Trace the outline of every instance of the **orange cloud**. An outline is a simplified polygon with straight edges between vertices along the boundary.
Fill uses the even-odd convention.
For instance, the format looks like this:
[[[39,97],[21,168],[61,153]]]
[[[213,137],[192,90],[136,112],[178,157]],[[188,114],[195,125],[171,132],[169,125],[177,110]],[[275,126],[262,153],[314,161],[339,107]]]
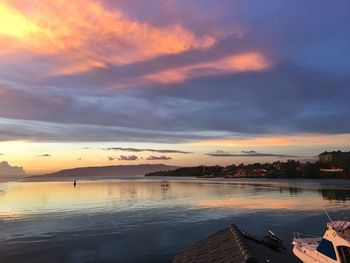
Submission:
[[[344,142],[350,142],[350,134],[332,135],[308,134],[298,134],[296,135],[273,136],[263,137],[259,137],[248,139],[240,139],[232,138],[216,140],[207,140],[198,142],[198,144],[208,145],[227,146],[235,146],[239,147],[254,146],[291,146],[300,145],[298,146],[307,145],[331,145],[335,146],[336,145],[345,146]]]
[[[271,64],[263,55],[257,52],[253,52],[249,53],[245,53],[232,56],[225,59],[219,62],[219,69],[221,66],[221,68],[232,71],[261,71],[267,69]]]
[[[0,3],[0,49],[12,52],[20,50],[28,50],[33,53],[59,55],[67,59],[66,69],[60,69],[59,72],[72,73],[86,70],[90,67],[107,63],[128,63],[168,54],[176,54],[191,49],[204,49],[213,45],[216,41],[213,37],[206,35],[199,37],[190,31],[179,25],[167,27],[158,27],[126,17],[120,10],[107,10],[99,1],[85,0],[77,0],[73,1],[63,0],[46,1],[40,0],[32,1],[16,0],[18,1],[6,0]]]
[[[152,82],[162,83],[166,84],[167,83],[176,83],[185,81],[188,78],[189,72],[188,73],[189,68],[181,68],[183,69],[178,69],[168,70],[150,74],[145,75],[142,80],[144,80]]]
[[[267,69],[271,66],[272,62],[267,59],[264,55],[258,52],[248,52],[233,55],[226,58],[220,59],[216,61],[204,63],[195,64],[187,66],[159,72],[150,74],[144,76],[144,80],[146,80],[161,83],[167,83],[182,82],[192,77],[198,77],[204,75],[206,76],[231,73],[233,72],[256,71],[262,71]]]
[[[92,68],[107,68],[106,63],[103,62],[98,60],[89,59],[83,60],[85,59],[77,59],[74,63],[70,64],[68,63],[63,67],[58,67],[54,72],[55,75],[67,75],[82,72],[87,71]]]

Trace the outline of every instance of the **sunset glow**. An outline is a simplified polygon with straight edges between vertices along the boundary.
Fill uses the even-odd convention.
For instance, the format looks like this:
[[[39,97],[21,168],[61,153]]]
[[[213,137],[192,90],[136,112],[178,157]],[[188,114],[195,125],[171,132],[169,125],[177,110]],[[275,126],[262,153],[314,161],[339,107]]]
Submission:
[[[179,25],[175,25],[168,27],[158,27],[126,17],[121,10],[109,10],[97,1],[64,1],[56,0],[49,3],[45,1],[36,1],[32,4],[17,0],[15,5],[11,6],[11,1],[6,1],[0,5],[0,35],[14,36],[16,40],[7,40],[15,43],[13,48],[7,47],[12,52],[22,48],[29,48],[31,52],[43,54],[61,54],[67,59],[68,67],[80,62],[90,66],[99,65],[104,62],[123,64],[146,59],[161,55],[180,53],[190,49],[205,49],[211,47],[215,42],[215,38],[211,36],[196,36],[190,31]],[[91,63],[92,60],[100,62]],[[2,46],[6,47],[6,41]]]
[[[296,262],[289,248],[294,233],[305,230],[315,236],[325,229],[328,214],[336,220],[350,209],[350,65],[350,0],[322,1],[142,0],[0,0],[0,262],[73,262],[139,262],[233,262],[240,258],[259,262],[271,258],[278,262]],[[303,241],[299,237],[292,242],[305,257],[304,242],[319,259],[322,251],[314,248],[321,238]],[[349,254],[343,243],[334,244],[334,255],[323,254],[342,261]],[[241,235],[241,230],[247,231],[261,240],[252,246],[249,235]],[[340,230],[343,236],[345,224],[333,223],[334,231]],[[267,229],[271,230],[279,236],[277,240]]]
[[[321,146],[332,145],[341,147],[345,141],[350,140],[350,134],[346,134],[333,136],[316,134],[306,134],[300,135],[295,135],[273,136],[250,138],[237,139],[231,138],[233,139],[214,140],[210,140],[206,141],[198,142],[198,144],[208,145],[225,146],[241,147],[252,146],[303,146],[307,145],[312,146]]]
[[[144,80],[149,80],[159,82],[164,84],[165,83],[182,82],[189,78],[205,76],[212,75],[224,75],[228,73],[246,72],[255,71],[261,71],[265,70],[269,68],[271,63],[261,54],[257,53],[246,53],[242,54],[233,55],[227,58],[219,59],[218,61],[191,65],[167,71],[163,71],[145,76]]]
[[[350,141],[348,72],[347,31],[348,17],[338,10],[347,9],[333,6],[317,10],[314,16],[322,19],[312,20],[292,3],[288,4],[259,6],[259,13],[253,4],[225,1],[214,2],[158,1],[133,3],[125,1],[85,0],[70,1],[66,0],[43,1],[5,0],[0,2],[0,160],[25,169],[28,174],[40,174],[65,168],[85,166],[101,166],[115,164],[165,163],[174,165],[227,164],[254,161],[275,161],[279,155],[292,156],[300,160],[312,159],[324,150],[350,150]],[[213,158],[207,154],[220,151],[238,154],[247,150],[262,152],[276,157]],[[104,151],[106,147],[182,150],[191,154],[115,151]],[[266,23],[268,17],[280,23]]]
[[[5,4],[0,2],[0,35],[6,35],[19,38],[25,38],[32,34],[38,33],[40,29],[34,24],[19,12],[14,9],[12,9]]]

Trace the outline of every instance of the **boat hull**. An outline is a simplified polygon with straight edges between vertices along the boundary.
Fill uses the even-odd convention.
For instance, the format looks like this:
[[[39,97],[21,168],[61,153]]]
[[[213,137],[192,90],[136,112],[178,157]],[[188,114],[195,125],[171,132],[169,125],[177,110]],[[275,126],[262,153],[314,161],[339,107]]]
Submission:
[[[319,261],[311,257],[305,252],[303,251],[301,247],[294,246],[293,249],[293,254],[298,258],[300,262],[307,263],[319,263]]]

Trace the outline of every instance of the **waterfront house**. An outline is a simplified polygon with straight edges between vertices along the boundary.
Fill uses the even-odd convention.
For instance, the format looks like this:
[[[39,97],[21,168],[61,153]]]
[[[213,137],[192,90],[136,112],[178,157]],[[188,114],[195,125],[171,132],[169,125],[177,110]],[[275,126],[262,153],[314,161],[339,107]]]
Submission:
[[[331,162],[336,163],[340,163],[350,159],[350,152],[343,152],[339,150],[338,151],[326,152],[328,151],[322,152],[324,153],[319,154],[319,161],[322,163],[327,163]]]

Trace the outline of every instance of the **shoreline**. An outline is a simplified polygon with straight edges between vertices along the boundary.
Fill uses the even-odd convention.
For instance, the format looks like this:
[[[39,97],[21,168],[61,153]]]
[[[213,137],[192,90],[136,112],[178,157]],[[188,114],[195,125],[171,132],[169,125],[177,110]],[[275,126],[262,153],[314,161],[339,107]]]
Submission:
[[[23,182],[33,183],[38,182],[71,182],[75,180],[83,182],[112,181],[175,181],[199,181],[216,183],[220,183],[241,182],[260,182],[264,185],[264,182],[310,182],[314,181],[321,182],[350,182],[350,179],[346,178],[283,178],[241,177],[230,177],[226,178],[220,177],[200,177],[178,176],[154,176],[136,175],[131,176],[90,176],[64,177],[66,178],[54,177],[50,178],[46,177],[37,178],[33,177],[8,179],[4,180],[0,180],[0,183]]]

